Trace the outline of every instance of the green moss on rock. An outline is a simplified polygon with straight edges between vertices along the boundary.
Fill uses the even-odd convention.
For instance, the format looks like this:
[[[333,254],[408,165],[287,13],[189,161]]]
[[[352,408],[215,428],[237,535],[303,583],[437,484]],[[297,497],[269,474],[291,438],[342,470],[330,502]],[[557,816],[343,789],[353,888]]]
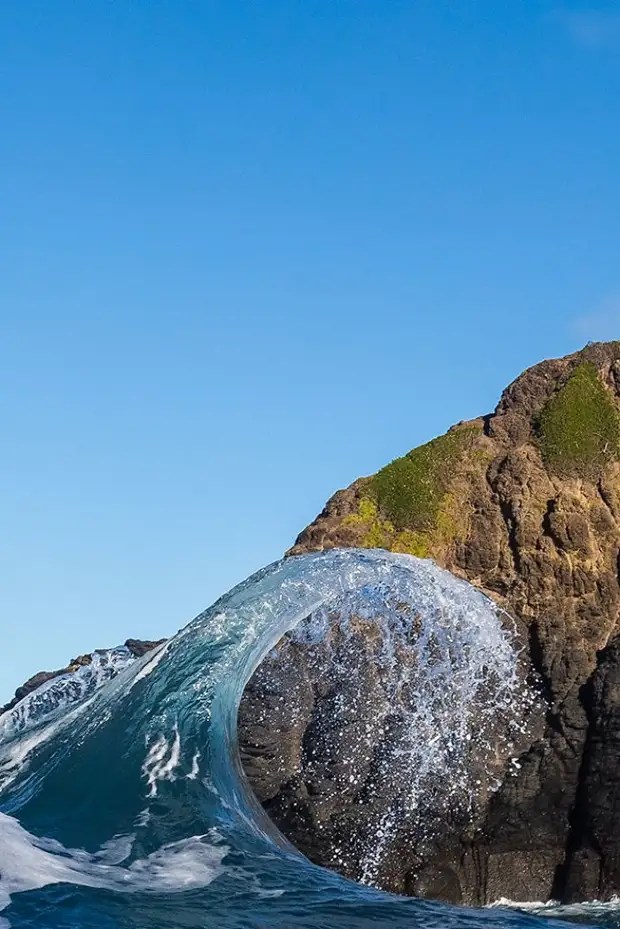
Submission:
[[[430,558],[433,552],[432,539],[428,533],[420,532],[413,530],[403,530],[396,534],[391,545],[391,551],[413,555],[420,558]]]
[[[590,362],[583,362],[576,368],[562,388],[550,398],[535,423],[543,459],[548,469],[559,475],[580,477],[592,480],[597,478],[607,463],[618,459],[620,452],[620,416],[615,401],[600,379],[596,366]]]
[[[456,466],[470,447],[475,436],[479,433],[479,429],[469,426],[453,430],[395,460],[378,472],[372,479],[370,487],[382,514],[399,530],[430,530],[436,527],[442,503],[447,493]]]
[[[350,514],[343,519],[343,526],[358,527],[364,532],[359,545],[368,548],[390,548],[395,534],[394,527],[390,521],[381,518],[376,501],[368,497],[362,497],[358,506],[358,512]]]
[[[368,497],[362,497],[358,506],[358,512],[350,514],[343,519],[343,526],[359,527],[363,532],[359,543],[362,548],[383,548],[393,551],[415,555],[422,558],[430,556],[431,546],[428,533],[409,530],[397,531],[390,520],[382,518],[375,500]]]

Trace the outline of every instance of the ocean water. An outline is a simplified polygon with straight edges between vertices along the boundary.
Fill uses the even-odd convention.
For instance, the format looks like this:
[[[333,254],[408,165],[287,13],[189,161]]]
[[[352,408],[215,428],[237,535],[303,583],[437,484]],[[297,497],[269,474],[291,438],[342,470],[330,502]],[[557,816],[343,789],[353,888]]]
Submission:
[[[93,664],[42,687],[0,718],[0,927],[50,929],[332,929],[379,927],[427,927],[431,929],[522,929],[565,922],[620,926],[616,904],[559,908],[533,904],[519,908],[505,903],[485,909],[459,908],[386,894],[372,886],[375,860],[390,837],[389,816],[374,846],[365,849],[364,882],[356,883],[310,863],[280,835],[256,801],[242,773],[236,742],[237,709],[246,681],[286,631],[298,628],[300,635],[322,635],[326,614],[376,617],[386,644],[396,647],[407,637],[407,615],[421,617],[423,635],[417,639],[431,644],[433,655],[424,676],[424,704],[409,728],[402,750],[409,752],[416,775],[404,780],[401,815],[416,815],[425,772],[456,763],[459,779],[457,802],[467,802],[467,769],[457,761],[470,750],[471,722],[483,733],[485,712],[524,713],[529,705],[517,672],[517,652],[492,603],[472,587],[426,561],[385,552],[337,551],[288,559],[269,566],[230,592],[156,651],[136,661],[122,648],[98,654]],[[439,715],[455,728],[449,741],[431,736]],[[460,707],[450,718],[449,706]]]

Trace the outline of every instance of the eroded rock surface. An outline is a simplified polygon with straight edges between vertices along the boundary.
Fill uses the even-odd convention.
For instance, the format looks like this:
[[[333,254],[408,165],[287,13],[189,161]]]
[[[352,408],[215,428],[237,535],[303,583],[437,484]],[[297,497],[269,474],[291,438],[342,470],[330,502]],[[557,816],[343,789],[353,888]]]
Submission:
[[[460,821],[447,818],[431,843],[421,844],[418,855],[396,838],[386,850],[373,881],[386,888],[459,902],[484,903],[499,899],[605,899],[620,892],[620,644],[620,587],[618,578],[620,545],[620,343],[588,345],[582,352],[532,367],[507,388],[493,414],[452,428],[448,433],[334,495],[316,520],[300,534],[289,555],[343,546],[380,547],[430,558],[479,587],[513,616],[526,647],[527,672],[540,680],[540,698],[545,706],[544,728],[530,730],[514,759],[500,759],[500,782],[473,814]],[[365,699],[352,703],[344,680],[336,693],[325,691],[324,661],[290,637],[280,645],[280,660],[263,663],[248,686],[241,708],[239,731],[244,766],[255,791],[283,832],[316,862],[352,873],[346,849],[334,860],[334,837],[372,819],[351,791],[335,788],[339,766],[346,765],[355,728],[368,726],[371,736],[367,764],[370,771],[387,738],[375,728],[385,694],[374,659],[372,633],[361,631],[355,657],[365,668]],[[334,699],[356,708],[330,730]],[[388,803],[377,780],[372,798],[374,808]]]

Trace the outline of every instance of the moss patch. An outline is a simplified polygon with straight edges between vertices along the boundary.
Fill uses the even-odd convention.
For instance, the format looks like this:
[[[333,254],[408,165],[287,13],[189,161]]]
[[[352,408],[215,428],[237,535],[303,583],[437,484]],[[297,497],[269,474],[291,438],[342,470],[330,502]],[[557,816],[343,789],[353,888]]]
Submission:
[[[559,475],[580,477],[595,481],[607,463],[618,459],[620,452],[620,416],[615,401],[600,379],[596,366],[590,362],[584,362],[577,367],[566,383],[546,404],[534,425],[538,436],[542,457],[548,469]]]
[[[371,548],[390,548],[395,534],[394,527],[390,521],[382,519],[379,513],[377,503],[369,497],[364,497],[359,501],[358,512],[347,516],[343,520],[343,526],[361,527],[363,534],[360,543],[362,547]]]
[[[477,427],[468,426],[460,429],[456,429],[412,451],[383,468],[373,477],[369,488],[377,502],[379,511],[399,530],[427,531],[436,527],[442,504],[447,493],[454,468],[471,447],[473,439],[481,432]]]
[[[390,547],[391,551],[414,555],[420,558],[429,558],[434,552],[434,547],[432,538],[428,533],[420,532],[413,530],[404,530],[396,534]]]
[[[348,515],[343,521],[344,526],[359,526],[363,532],[360,542],[361,546],[367,548],[384,548],[392,551],[406,553],[422,557],[428,557],[431,552],[430,540],[427,533],[410,530],[398,531],[390,520],[382,518],[376,501],[368,497],[364,497],[360,500],[357,513]]]

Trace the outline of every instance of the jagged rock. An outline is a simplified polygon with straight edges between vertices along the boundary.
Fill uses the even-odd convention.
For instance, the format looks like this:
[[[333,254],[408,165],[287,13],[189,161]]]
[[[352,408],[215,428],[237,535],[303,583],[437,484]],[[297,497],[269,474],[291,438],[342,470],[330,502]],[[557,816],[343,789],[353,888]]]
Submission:
[[[590,723],[582,758],[581,776],[572,817],[572,823],[564,876],[570,898],[607,899],[617,894],[620,868],[620,782],[617,775],[620,770],[620,637],[615,637],[599,655],[598,666],[590,681],[583,687],[582,698]]]
[[[540,364],[527,371],[505,390],[493,414],[454,427],[446,434],[335,494],[315,521],[302,532],[288,555],[345,546],[380,547],[427,557],[478,586],[514,617],[524,641],[531,674],[539,676],[546,712],[544,731],[532,732],[527,745],[520,745],[517,772],[505,777],[472,822],[446,821],[440,835],[417,858],[404,846],[388,850],[376,881],[387,889],[467,903],[486,903],[498,899],[606,899],[620,891],[620,795],[616,777],[620,758],[620,406],[620,342],[588,345],[582,352]],[[320,778],[308,779],[308,756],[326,748],[321,740],[330,711],[329,700],[321,696],[320,665],[299,645],[284,641],[280,650],[287,659],[262,665],[248,685],[240,710],[239,733],[243,764],[255,792],[284,833],[316,862],[351,873],[348,863],[334,860],[329,839],[346,822],[365,818],[357,798],[344,792],[326,804],[328,790]],[[371,638],[359,645],[367,674],[368,696],[362,721],[372,728],[380,693],[373,679]],[[328,748],[333,764],[347,761],[347,728]],[[382,802],[379,785],[374,804]]]
[[[165,639],[155,640],[147,640],[127,639],[124,644],[127,647],[134,657],[138,658],[142,657],[150,651],[161,645],[166,641]]]

